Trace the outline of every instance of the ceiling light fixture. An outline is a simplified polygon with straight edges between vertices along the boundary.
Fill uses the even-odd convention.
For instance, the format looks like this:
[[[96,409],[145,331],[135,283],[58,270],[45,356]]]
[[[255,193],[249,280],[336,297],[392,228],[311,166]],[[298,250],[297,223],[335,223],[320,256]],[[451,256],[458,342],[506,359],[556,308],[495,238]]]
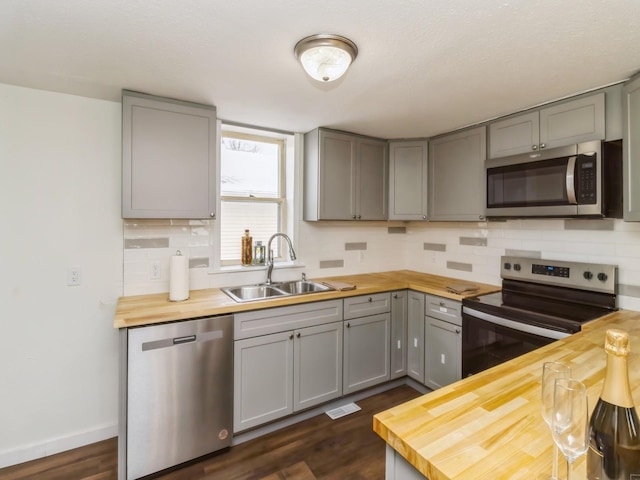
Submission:
[[[356,58],[358,51],[357,47],[354,42],[342,36],[329,34],[318,34],[304,38],[297,43],[294,49],[295,55],[309,76],[321,82],[328,82],[333,81],[339,78],[346,72],[350,65]]]

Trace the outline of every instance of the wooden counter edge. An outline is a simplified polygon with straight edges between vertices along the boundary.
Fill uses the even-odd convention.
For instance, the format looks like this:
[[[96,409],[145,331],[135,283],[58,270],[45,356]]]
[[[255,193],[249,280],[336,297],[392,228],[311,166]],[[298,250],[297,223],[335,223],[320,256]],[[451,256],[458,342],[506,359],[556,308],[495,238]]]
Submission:
[[[260,301],[240,303],[234,301],[218,288],[195,290],[190,291],[190,299],[180,302],[170,302],[167,293],[152,294],[120,297],[114,318],[114,328],[126,328],[215,315],[231,314],[246,311],[342,298],[398,290],[409,289],[458,301],[468,297],[500,291],[500,286],[467,281],[477,286],[479,290],[463,295],[455,294],[446,289],[446,284],[461,283],[459,279],[407,270],[317,278],[312,280],[318,282],[331,280],[355,284],[357,289],[346,291],[333,291],[283,297]]]

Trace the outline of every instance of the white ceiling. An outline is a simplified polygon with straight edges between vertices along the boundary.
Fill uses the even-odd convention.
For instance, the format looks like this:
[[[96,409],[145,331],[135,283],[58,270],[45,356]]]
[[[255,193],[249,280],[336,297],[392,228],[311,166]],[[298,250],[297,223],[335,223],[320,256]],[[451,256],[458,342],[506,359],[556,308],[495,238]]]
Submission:
[[[640,69],[640,0],[132,0],[0,0],[0,82],[118,101],[122,88],[218,106],[218,116],[225,120],[298,132],[324,126],[385,138],[427,137],[626,79]],[[359,56],[343,79],[323,85],[308,78],[292,54],[297,40],[314,33],[336,33],[352,39],[359,48]]]

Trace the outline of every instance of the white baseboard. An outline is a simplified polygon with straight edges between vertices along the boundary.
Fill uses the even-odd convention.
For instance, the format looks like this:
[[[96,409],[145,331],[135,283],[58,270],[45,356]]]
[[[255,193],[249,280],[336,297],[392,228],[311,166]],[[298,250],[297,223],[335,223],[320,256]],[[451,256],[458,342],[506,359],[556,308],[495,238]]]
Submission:
[[[118,436],[118,426],[115,424],[96,429],[82,432],[66,436],[47,440],[43,442],[20,447],[13,449],[0,452],[0,468],[1,468],[56,454],[65,451]]]

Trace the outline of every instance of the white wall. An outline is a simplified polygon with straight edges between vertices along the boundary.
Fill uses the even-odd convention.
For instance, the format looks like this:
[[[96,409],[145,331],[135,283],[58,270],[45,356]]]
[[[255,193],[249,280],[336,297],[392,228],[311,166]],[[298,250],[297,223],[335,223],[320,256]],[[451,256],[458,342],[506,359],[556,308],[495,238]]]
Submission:
[[[117,433],[118,359],[118,335],[112,325],[117,297],[122,294],[122,221],[120,217],[121,153],[120,103],[103,101],[0,84],[0,218],[2,222],[0,237],[0,467],[113,436]],[[66,269],[70,266],[81,267],[81,286],[67,286]]]

